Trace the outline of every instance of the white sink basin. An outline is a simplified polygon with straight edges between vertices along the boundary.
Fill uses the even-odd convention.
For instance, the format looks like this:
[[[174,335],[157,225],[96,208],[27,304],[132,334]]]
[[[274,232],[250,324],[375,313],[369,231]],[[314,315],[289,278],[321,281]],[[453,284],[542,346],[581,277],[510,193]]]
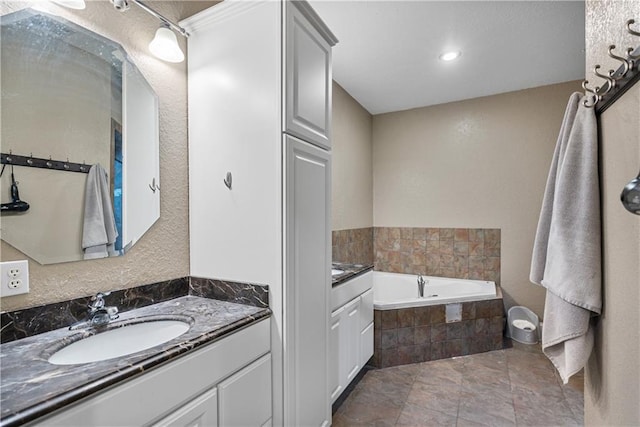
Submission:
[[[332,276],[339,275],[344,273],[344,270],[338,269],[332,269],[331,272]]]
[[[157,320],[130,324],[95,334],[66,346],[53,354],[48,360],[51,364],[60,365],[68,365],[95,362],[123,356],[138,352],[164,343],[181,335],[189,330],[191,324],[178,320]]]

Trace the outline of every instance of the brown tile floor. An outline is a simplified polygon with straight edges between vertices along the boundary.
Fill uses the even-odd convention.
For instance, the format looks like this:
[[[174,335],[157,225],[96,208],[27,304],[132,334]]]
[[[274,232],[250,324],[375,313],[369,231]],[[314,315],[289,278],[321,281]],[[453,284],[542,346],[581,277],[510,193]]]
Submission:
[[[514,342],[513,348],[461,357],[368,371],[333,416],[333,427],[354,426],[565,426],[583,425],[583,374],[575,375],[568,385],[563,385],[551,364],[541,351],[539,345],[525,345]]]

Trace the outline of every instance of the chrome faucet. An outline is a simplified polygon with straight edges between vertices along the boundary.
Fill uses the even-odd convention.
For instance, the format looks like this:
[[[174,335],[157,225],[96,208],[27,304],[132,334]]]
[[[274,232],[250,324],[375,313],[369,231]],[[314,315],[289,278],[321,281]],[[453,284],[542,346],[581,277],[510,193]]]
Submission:
[[[87,318],[73,324],[69,328],[69,330],[75,330],[84,327],[104,326],[110,322],[119,318],[118,312],[118,308],[114,306],[105,306],[104,296],[109,296],[110,292],[99,293],[91,298],[92,303],[87,306]]]
[[[417,280],[419,295],[420,298],[424,297],[424,288],[428,281],[425,281],[421,274],[419,274]]]

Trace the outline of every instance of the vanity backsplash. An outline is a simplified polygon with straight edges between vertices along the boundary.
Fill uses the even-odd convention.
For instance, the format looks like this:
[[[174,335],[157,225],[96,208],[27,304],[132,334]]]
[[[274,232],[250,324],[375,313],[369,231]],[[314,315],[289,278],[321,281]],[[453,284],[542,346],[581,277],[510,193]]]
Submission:
[[[268,286],[264,285],[208,279],[187,276],[180,278],[111,292],[105,299],[106,305],[118,307],[120,313],[184,296],[196,296],[264,308],[269,308],[269,297]],[[92,297],[83,297],[71,300],[13,311],[0,313],[0,322],[1,326],[0,343],[4,343],[50,331],[70,325],[86,317],[87,307]]]

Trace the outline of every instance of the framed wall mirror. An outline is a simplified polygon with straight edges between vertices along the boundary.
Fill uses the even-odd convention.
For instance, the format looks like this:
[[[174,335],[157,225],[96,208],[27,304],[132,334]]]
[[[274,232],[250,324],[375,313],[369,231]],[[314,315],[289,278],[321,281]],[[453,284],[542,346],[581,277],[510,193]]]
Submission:
[[[3,172],[0,181],[0,200],[4,203],[11,202],[15,195],[11,189],[19,188],[19,197],[30,205],[27,211],[3,211],[0,222],[2,240],[42,264],[49,264],[81,260],[85,258],[82,243],[85,214],[85,191],[90,165],[100,164],[108,174],[108,192],[118,237],[111,252],[112,256],[124,255],[160,217],[159,135],[158,99],[152,88],[120,45],[70,21],[31,9],[24,9],[1,17],[1,131]],[[9,154],[31,158],[52,159],[54,164],[73,163],[84,166],[80,172],[73,172],[64,168],[43,168],[12,165],[5,157]]]

